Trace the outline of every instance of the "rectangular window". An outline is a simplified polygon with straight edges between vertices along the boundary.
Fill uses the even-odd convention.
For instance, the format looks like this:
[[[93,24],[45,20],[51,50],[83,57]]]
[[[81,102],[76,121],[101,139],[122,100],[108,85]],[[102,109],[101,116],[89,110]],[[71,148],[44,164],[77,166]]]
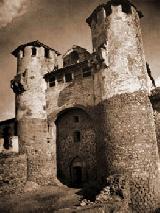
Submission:
[[[32,56],[36,56],[37,52],[37,50],[34,46],[32,49]]]
[[[83,71],[83,77],[87,77],[91,76],[91,69],[87,67],[88,68],[84,68]]]
[[[66,66],[66,62],[64,60],[63,65],[64,68]]]
[[[71,82],[73,80],[72,77],[72,73],[66,73],[65,76],[65,81],[67,82]]]
[[[57,77],[57,82],[59,83],[63,83],[64,82],[63,75],[62,74],[58,74]]]
[[[49,49],[45,49],[45,57],[48,58],[49,58]]]
[[[81,140],[81,135],[79,130],[78,130],[74,132],[74,141],[75,143],[79,143]]]
[[[74,122],[77,123],[79,122],[79,116],[74,116]]]
[[[49,80],[49,87],[54,87],[55,85],[55,76],[51,76]]]

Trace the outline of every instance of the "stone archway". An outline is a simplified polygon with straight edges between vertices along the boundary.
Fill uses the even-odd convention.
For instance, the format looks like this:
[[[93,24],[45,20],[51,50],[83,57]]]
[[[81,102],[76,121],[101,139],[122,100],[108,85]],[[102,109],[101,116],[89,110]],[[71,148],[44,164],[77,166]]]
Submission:
[[[80,185],[88,180],[95,178],[96,174],[96,136],[92,119],[90,117],[85,111],[79,108],[70,108],[60,113],[56,120],[57,134],[57,138],[56,142],[57,146],[57,175],[59,180],[64,184],[71,186]]]
[[[77,157],[73,159],[70,166],[70,174],[71,178],[72,186],[77,187],[81,187],[83,182],[86,182],[86,176],[85,167],[85,163],[78,157]]]

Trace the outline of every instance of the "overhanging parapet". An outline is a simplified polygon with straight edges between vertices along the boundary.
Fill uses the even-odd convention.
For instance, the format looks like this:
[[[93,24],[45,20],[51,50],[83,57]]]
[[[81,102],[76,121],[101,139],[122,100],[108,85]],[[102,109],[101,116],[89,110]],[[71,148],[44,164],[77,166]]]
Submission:
[[[112,11],[111,5],[112,6],[117,6],[121,5],[122,7],[122,11],[128,14],[131,13],[132,13],[131,8],[132,7],[134,7],[138,13],[139,17],[142,18],[143,16],[142,12],[138,10],[137,9],[129,0],[111,0],[106,3],[107,4],[102,4],[98,6],[86,20],[86,21],[90,27],[91,25],[91,23],[93,19],[96,20],[97,18],[97,13],[102,10],[103,7],[105,10],[106,16],[107,16],[111,15]]]

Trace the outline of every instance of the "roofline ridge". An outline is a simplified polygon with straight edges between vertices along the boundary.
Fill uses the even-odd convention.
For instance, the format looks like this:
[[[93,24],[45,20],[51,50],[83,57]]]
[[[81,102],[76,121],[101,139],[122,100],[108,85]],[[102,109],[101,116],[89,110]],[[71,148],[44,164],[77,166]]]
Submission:
[[[35,42],[36,43],[40,46],[45,47],[43,48],[49,49],[55,52],[58,56],[61,55],[59,51],[55,50],[55,49],[50,47],[47,45],[43,43],[38,40],[33,40],[35,41],[28,42],[24,44],[20,45],[14,50],[10,53],[16,57],[17,56],[17,52],[21,50],[22,49],[23,49],[27,46],[31,46],[33,43],[33,46]]]

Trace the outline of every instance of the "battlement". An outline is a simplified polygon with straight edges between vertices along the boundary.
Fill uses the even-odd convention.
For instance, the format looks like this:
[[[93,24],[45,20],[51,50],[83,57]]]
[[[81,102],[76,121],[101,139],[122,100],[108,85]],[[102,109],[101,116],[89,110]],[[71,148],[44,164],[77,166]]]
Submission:
[[[55,69],[51,72],[44,75],[44,78],[48,84],[48,87],[53,87],[63,83],[69,83],[86,78],[92,78],[95,72],[99,71],[99,68],[103,65],[104,59],[101,52],[101,55],[99,55],[95,53],[91,54],[87,51],[84,48],[85,52],[81,52],[82,55],[81,56],[80,61],[74,63],[59,69]],[[65,58],[66,56],[68,61],[69,60],[68,58],[72,56],[71,55],[72,51],[70,52],[68,52],[68,54],[64,56]]]
[[[142,12],[138,10],[137,9],[129,0],[110,0],[112,1],[108,1],[106,4],[102,4],[98,6],[86,20],[86,21],[90,27],[93,19],[96,24],[102,9],[105,13],[106,18],[107,16],[111,15],[112,11],[112,6],[120,6],[121,4],[121,8],[122,12],[129,14],[133,13],[132,12],[131,6],[132,7],[134,7],[138,13],[139,17],[142,18],[143,16]]]
[[[16,56],[14,57],[22,58],[27,55],[30,56],[42,56],[48,58],[52,58],[54,54],[55,55],[59,56],[60,54],[59,52],[52,48],[51,48],[48,46],[42,43],[37,40],[37,41],[30,42],[19,46],[12,52],[12,55]]]
[[[92,72],[91,67],[88,66],[88,62],[86,59],[85,61],[75,64],[59,69],[54,71],[50,73],[47,73],[44,77],[45,79],[48,83],[48,87],[53,87],[58,85],[59,84],[63,83],[67,83],[75,81],[77,79],[81,79],[86,77],[90,77],[92,76]]]
[[[139,17],[143,17],[142,13],[138,11],[136,7],[131,3],[127,0],[111,0],[104,4],[99,5],[86,20],[86,21],[91,28],[92,39],[93,47],[93,52],[98,51],[101,46],[105,44],[107,45],[107,42],[109,38],[109,29],[115,26],[114,24],[118,23],[118,26],[124,27],[124,23],[125,25],[125,29],[122,30],[127,30],[127,29],[129,25],[129,28],[133,29],[133,24],[136,20],[137,24],[139,21]],[[134,24],[135,26],[134,27],[136,28],[136,24]],[[113,23],[113,24],[110,23],[114,22]],[[128,15],[125,14],[130,14]]]

